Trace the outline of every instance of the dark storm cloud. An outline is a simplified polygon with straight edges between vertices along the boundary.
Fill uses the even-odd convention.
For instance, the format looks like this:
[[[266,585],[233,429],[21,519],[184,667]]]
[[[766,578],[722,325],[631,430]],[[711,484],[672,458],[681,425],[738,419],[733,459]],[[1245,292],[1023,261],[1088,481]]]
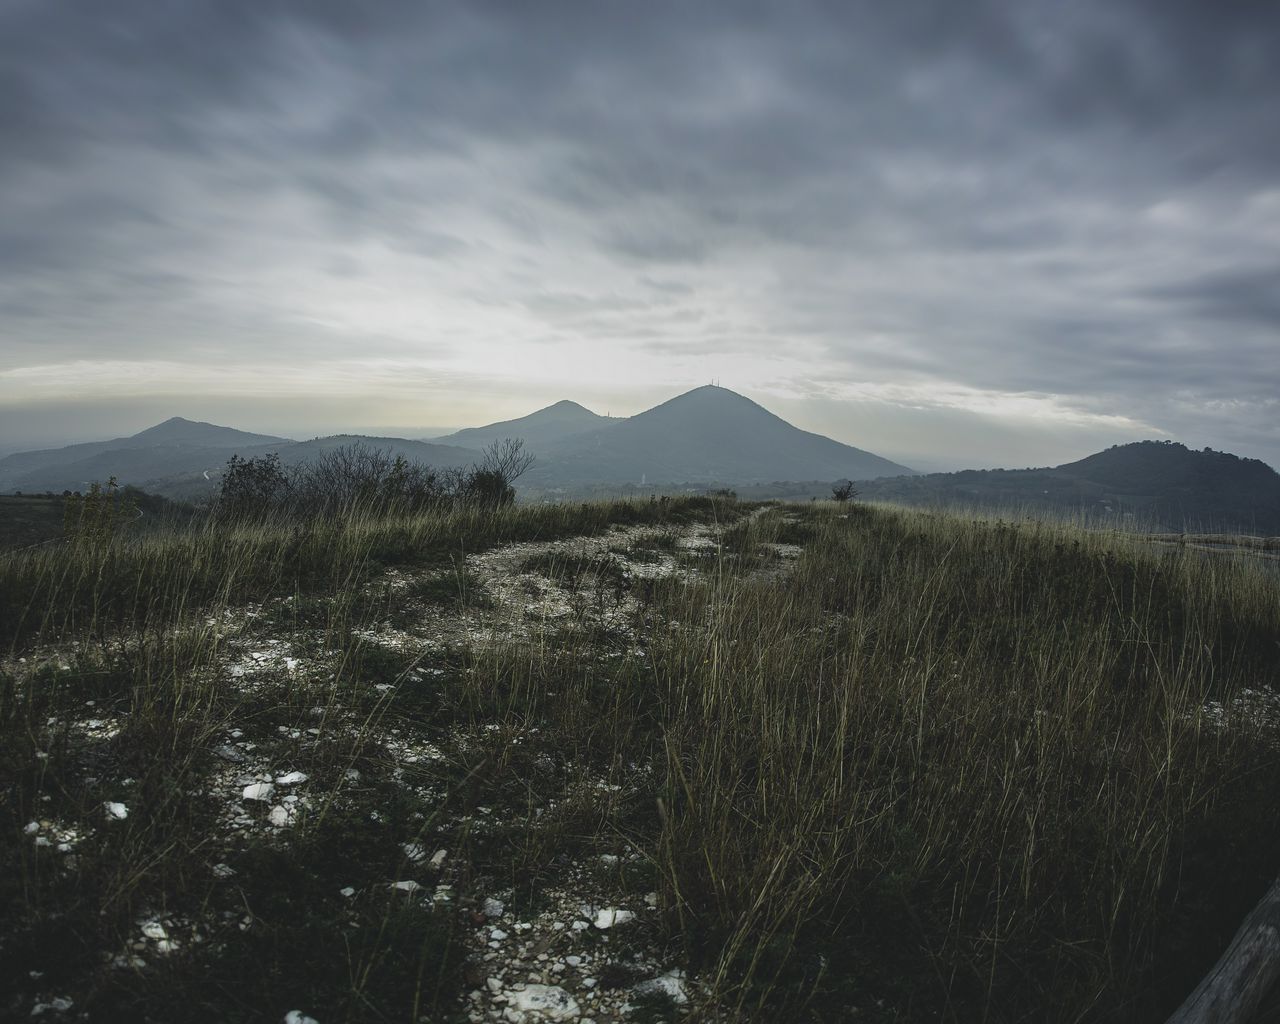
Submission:
[[[118,358],[154,356],[181,333],[193,347],[248,359],[269,335],[283,354],[315,347],[295,313],[330,283],[351,290],[387,281],[386,252],[404,259],[388,295],[427,290],[530,317],[529,338],[588,337],[654,354],[768,352],[802,344],[825,359],[828,379],[947,382],[975,389],[1053,395],[1096,414],[1131,415],[1174,429],[1260,421],[1280,383],[1276,359],[1280,253],[1280,9],[1273,3],[1185,0],[746,4],[215,2],[10,2],[0,15],[0,334],[50,359],[88,358],[108,342]]]
[[[1234,322],[1257,326],[1269,332],[1280,347],[1280,262],[1264,267],[1246,267],[1210,273],[1173,284],[1153,289],[1153,296],[1159,300],[1171,302],[1186,309],[1189,314],[1211,321]]]

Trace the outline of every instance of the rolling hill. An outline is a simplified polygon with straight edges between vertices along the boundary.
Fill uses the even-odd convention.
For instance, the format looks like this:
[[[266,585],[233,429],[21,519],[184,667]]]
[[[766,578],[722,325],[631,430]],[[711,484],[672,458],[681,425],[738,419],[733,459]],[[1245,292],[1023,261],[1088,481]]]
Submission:
[[[396,438],[337,435],[303,442],[244,431],[175,417],[130,437],[68,446],[58,449],[18,453],[0,460],[0,492],[40,493],[82,490],[92,482],[115,477],[120,484],[134,484],[155,493],[190,500],[211,492],[228,459],[233,455],[249,458],[277,452],[287,466],[342,445],[360,443],[441,468],[466,466],[477,460],[475,450]]]
[[[1267,535],[1280,534],[1280,474],[1263,462],[1207,449],[1198,451],[1170,441],[1143,441],[1114,447],[1074,462],[1048,468],[1016,470],[973,470],[870,482],[859,487],[863,497],[915,505],[962,505],[1007,510],[1042,510],[1099,519],[1112,518],[1151,528],[1176,531],[1235,532]]]

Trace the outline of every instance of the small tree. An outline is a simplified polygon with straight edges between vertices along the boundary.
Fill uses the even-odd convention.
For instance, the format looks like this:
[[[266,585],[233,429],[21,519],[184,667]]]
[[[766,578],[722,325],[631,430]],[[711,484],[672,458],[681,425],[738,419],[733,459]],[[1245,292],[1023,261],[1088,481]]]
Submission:
[[[510,485],[533,465],[536,457],[524,450],[524,440],[517,438],[507,438],[492,442],[484,451],[484,459],[479,469],[499,474]]]
[[[839,481],[832,486],[832,498],[838,502],[846,503],[857,497],[858,493],[852,481],[846,479]]]
[[[469,503],[492,508],[514,504],[515,492],[513,482],[530,468],[535,460],[533,455],[525,451],[523,439],[508,438],[492,442],[485,450],[482,462],[464,477],[458,490],[463,500]]]
[[[105,485],[93,481],[87,493],[82,496],[78,494],[67,497],[64,502],[64,533],[71,541],[94,543],[105,541],[114,535],[127,518],[127,509],[120,497],[118,481],[112,475]]]
[[[291,490],[291,481],[281,466],[279,453],[270,453],[263,456],[245,459],[235,454],[228,460],[217,505],[219,513],[230,516],[253,516],[281,510],[287,503]]]

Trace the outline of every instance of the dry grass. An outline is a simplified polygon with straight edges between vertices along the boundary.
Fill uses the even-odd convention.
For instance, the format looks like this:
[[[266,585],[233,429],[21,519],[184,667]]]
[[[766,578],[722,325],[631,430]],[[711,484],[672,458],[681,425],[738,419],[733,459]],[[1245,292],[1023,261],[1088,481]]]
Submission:
[[[1280,604],[1274,572],[1242,556],[1218,557],[1070,527],[816,503],[743,516],[733,502],[678,502],[560,506],[314,524],[200,528],[136,542],[45,549],[0,559],[0,636],[12,651],[0,693],[0,897],[5,925],[0,988],[30,999],[61,986],[98,1011],[161,1019],[180,1005],[188,1019],[274,1019],[303,1000],[321,1020],[453,1019],[468,987],[462,931],[475,900],[499,883],[533,908],[574,856],[626,846],[640,853],[634,885],[658,889],[662,924],[652,938],[697,978],[689,1013],[772,1020],[1033,1021],[1155,1021],[1176,1004],[1280,866],[1280,822],[1272,812],[1280,770],[1273,731],[1245,715],[1211,718],[1204,703],[1280,683]],[[652,526],[655,550],[674,551],[682,523],[707,521],[719,539],[672,580],[628,578],[623,547],[608,562],[626,630],[562,629],[530,641],[496,635],[467,649],[389,648],[369,638],[405,608],[387,573],[445,566],[494,544],[601,532],[611,523]],[[209,780],[231,727],[312,776],[310,805],[286,834],[228,833]],[[202,924],[204,941],[135,971],[102,968],[100,953],[125,948],[140,916],[160,909]],[[408,840],[449,848],[455,900],[430,912],[387,898]],[[260,673],[254,686],[232,685],[227,665],[270,642],[294,652],[306,669]],[[33,819],[81,829],[74,871],[23,832]],[[588,585],[597,574],[543,560],[535,568],[556,585]],[[94,737],[83,728],[86,701],[119,731]],[[129,819],[104,825],[102,804],[127,801]],[[236,867],[232,884],[209,873],[221,861]],[[353,904],[334,894],[346,883],[363,893]],[[441,757],[406,760],[424,744]]]

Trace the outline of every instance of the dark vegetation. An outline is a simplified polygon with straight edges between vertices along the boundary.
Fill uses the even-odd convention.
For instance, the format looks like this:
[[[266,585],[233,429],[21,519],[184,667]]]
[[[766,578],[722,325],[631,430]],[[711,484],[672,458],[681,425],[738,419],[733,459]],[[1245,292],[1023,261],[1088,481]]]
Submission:
[[[1190,989],[1280,867],[1279,766],[1274,725],[1248,711],[1244,693],[1280,686],[1280,604],[1274,574],[1250,561],[1050,524],[989,522],[835,502],[757,509],[724,496],[520,507],[503,500],[415,501],[392,464],[356,462],[357,478],[375,483],[332,500],[325,515],[280,515],[271,463],[245,470],[245,508],[145,536],[83,529],[74,542],[0,556],[0,831],[0,1012],[26,1015],[36,997],[64,991],[93,1019],[276,1020],[300,1005],[322,1020],[460,1020],[468,990],[484,982],[460,942],[484,894],[503,887],[520,913],[535,914],[572,860],[625,846],[640,854],[610,881],[625,898],[657,890],[660,922],[650,940],[694,975],[692,1017],[728,1012],[758,1021],[1159,1022]],[[529,556],[521,570],[575,593],[611,589],[610,606],[631,617],[610,633],[562,623],[552,641],[497,631],[486,641],[398,648],[376,640],[388,620],[409,627],[417,609],[482,610],[490,601],[466,556],[509,543],[600,534],[617,525],[641,527],[602,556]],[[290,830],[228,834],[215,779],[231,729],[310,777],[314,801]],[[448,850],[453,899],[409,901],[387,884],[413,874],[405,842]],[[141,922],[163,915],[192,924],[167,957],[147,947],[141,967],[108,967],[102,954],[128,954]],[[675,555],[690,524],[710,532],[695,571],[654,583],[630,570]],[[278,642],[302,662],[237,686],[236,658]],[[601,984],[625,987],[637,980],[622,934]],[[75,830],[74,864],[26,831]],[[775,544],[805,546],[790,573],[768,572]],[[405,745],[425,743],[442,756],[409,761]],[[105,820],[107,801],[128,804],[127,820]]]
[[[514,483],[535,461],[519,440],[507,439],[489,444],[477,466],[439,470],[358,442],[325,451],[309,461],[285,468],[276,452],[247,459],[231,456],[213,510],[221,518],[271,518],[295,521],[327,518],[357,510],[363,514],[408,513],[462,506],[493,508],[511,505],[515,499]]]
[[[61,540],[83,529],[100,529],[107,524],[115,531],[127,531],[136,535],[158,528],[166,528],[195,514],[194,508],[131,486],[119,487],[110,481],[106,484],[93,484],[84,492],[0,495],[0,550],[20,548]]]
[[[1280,535],[1280,475],[1261,461],[1210,450],[1196,451],[1174,442],[1146,441],[1111,448],[1076,462],[1052,468],[1013,470],[976,470],[868,481],[861,485],[864,498],[920,506],[1026,510],[1087,517],[1091,521],[1114,520],[1138,528],[1184,532],[1234,532],[1267,535]]]

